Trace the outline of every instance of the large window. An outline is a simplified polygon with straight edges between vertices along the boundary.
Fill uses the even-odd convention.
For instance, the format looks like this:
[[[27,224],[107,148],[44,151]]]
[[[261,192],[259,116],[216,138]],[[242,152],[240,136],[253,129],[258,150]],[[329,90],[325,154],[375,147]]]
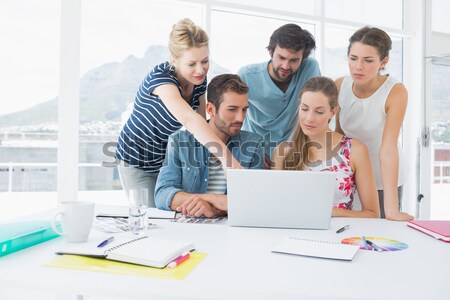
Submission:
[[[1,68],[0,77],[2,84],[0,91],[1,104],[0,115],[0,192],[56,191],[56,154],[57,132],[57,105],[59,61],[59,0],[40,1],[26,0],[17,1],[7,0],[0,2],[0,35],[2,42],[0,61]]]
[[[0,92],[1,105],[0,115],[0,222],[6,220],[56,206],[56,200],[53,194],[56,189],[56,178],[57,120],[57,104],[59,64],[60,0],[37,1],[31,0],[6,0],[0,2],[0,38],[2,42],[0,60],[1,71],[0,76],[1,87]]]
[[[450,88],[448,84],[450,80],[450,63],[443,60],[436,59],[432,66],[432,78],[430,83],[431,91],[431,103],[429,103],[431,108],[431,134],[432,168],[431,209],[430,214],[432,218],[439,219],[450,219],[450,202],[448,198],[450,191],[450,122],[449,118],[450,110]],[[450,58],[450,53],[447,57]]]
[[[431,195],[430,212],[431,218],[438,219],[450,219],[450,202],[448,198],[450,191],[450,121],[448,116],[450,115],[450,88],[448,83],[450,82],[450,23],[446,13],[450,8],[450,3],[442,0],[432,0],[432,45],[430,51],[431,57],[430,61],[431,65],[430,79],[427,81],[428,97],[426,107],[430,112],[430,119],[427,125],[430,126],[431,136]]]
[[[344,22],[355,22],[363,24],[371,24],[377,26],[388,27],[398,29],[403,29],[403,0],[379,0],[375,1],[371,0],[325,0],[325,16],[328,18],[338,19]]]
[[[403,81],[419,83],[421,75],[414,72],[402,73],[406,66],[421,65],[423,61],[409,61],[403,64],[404,54],[415,50],[406,48],[410,39],[419,39],[404,18],[404,4],[420,7],[421,1],[407,2],[400,0],[306,0],[272,1],[250,1],[228,0],[219,1],[179,0],[162,1],[156,0],[81,0],[81,42],[74,44],[81,49],[80,70],[80,124],[70,125],[79,127],[79,191],[122,189],[114,167],[101,167],[102,162],[112,162],[115,142],[128,107],[133,102],[136,90],[149,69],[168,58],[167,43],[172,24],[187,16],[209,32],[212,64],[209,79],[222,72],[235,72],[244,65],[266,61],[270,58],[266,48],[272,32],[284,23],[296,23],[315,35],[318,48],[314,55],[319,62],[323,75],[334,78],[348,74],[346,53],[349,38],[354,31],[365,25],[377,26],[387,31],[393,39],[393,48],[386,72]],[[60,12],[60,0],[34,1],[28,0],[0,1],[0,34],[2,39],[1,74],[2,78],[0,124],[0,191],[23,191],[56,190],[57,113]],[[444,23],[432,18],[438,34],[448,34],[445,12],[449,9],[438,9],[433,16],[441,14]],[[442,136],[444,124],[436,119],[433,131],[434,137]],[[420,93],[410,93],[409,106],[420,104]],[[405,199],[414,199],[415,187],[411,184],[406,188]],[[433,7],[448,7],[446,0],[433,0]],[[417,114],[409,118],[416,122]],[[410,150],[416,145],[406,145]],[[442,71],[436,70],[435,77]],[[445,83],[439,86],[445,90]]]
[[[59,28],[59,0],[51,1],[1,1],[0,6],[0,34],[2,41],[0,60],[2,72],[0,72],[2,106],[0,116],[0,191],[20,192],[25,191],[50,191],[56,189],[56,153],[57,129],[56,125],[57,115],[56,99],[58,86]]]
[[[314,35],[315,29],[313,24],[301,23],[297,20],[288,19],[284,19],[278,16],[256,15],[246,11],[227,11],[223,9],[213,9],[211,15],[211,50],[212,60],[222,68],[222,73],[227,72],[237,72],[239,68],[248,64],[257,63],[268,61],[270,58],[267,48],[270,37],[274,30],[287,23],[296,23]]]

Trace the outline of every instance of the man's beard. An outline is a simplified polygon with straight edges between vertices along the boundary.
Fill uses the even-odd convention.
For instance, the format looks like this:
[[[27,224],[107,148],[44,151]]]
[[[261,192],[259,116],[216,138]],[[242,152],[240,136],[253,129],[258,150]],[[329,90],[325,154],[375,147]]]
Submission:
[[[232,132],[230,128],[232,125],[239,124],[242,128],[242,124],[240,123],[235,123],[231,124],[228,126],[226,126],[226,123],[221,119],[217,119],[219,120],[215,120],[215,125],[217,129],[226,135],[230,137],[233,137],[239,135],[241,131],[241,129],[237,130]]]
[[[273,71],[276,77],[277,81],[281,82],[285,82],[290,80],[292,76],[292,71],[290,71],[290,73],[285,77],[284,77],[279,73],[280,67],[276,69],[275,68],[273,65]]]

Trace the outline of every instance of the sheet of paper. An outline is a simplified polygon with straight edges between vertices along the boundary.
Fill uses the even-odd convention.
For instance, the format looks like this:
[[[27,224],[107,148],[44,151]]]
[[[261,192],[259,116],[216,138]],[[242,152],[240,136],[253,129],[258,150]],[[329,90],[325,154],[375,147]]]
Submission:
[[[112,217],[96,217],[93,223],[93,227],[97,229],[98,230],[108,233],[114,233],[129,232],[128,218]],[[148,223],[148,229],[154,228],[158,225],[154,223]]]
[[[103,208],[96,214],[97,216],[118,217],[128,217],[128,206],[110,206],[107,208]],[[147,214],[149,219],[174,219],[176,214],[176,212],[172,211],[168,211],[162,210],[155,208],[148,208]]]

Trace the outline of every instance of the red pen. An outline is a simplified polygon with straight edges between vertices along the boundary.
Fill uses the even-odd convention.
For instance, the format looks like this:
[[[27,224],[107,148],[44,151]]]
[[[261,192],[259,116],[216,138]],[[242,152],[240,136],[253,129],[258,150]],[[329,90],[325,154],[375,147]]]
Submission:
[[[174,268],[183,262],[190,258],[190,252],[185,252],[187,253],[184,253],[173,261],[168,264],[167,267],[171,269]]]

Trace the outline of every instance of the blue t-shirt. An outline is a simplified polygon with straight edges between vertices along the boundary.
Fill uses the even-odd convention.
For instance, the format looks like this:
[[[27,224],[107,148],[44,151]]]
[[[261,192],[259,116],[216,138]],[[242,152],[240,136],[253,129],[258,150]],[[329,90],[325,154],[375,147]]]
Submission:
[[[259,134],[264,140],[265,153],[271,157],[274,148],[280,143],[289,139],[293,131],[298,125],[298,118],[299,96],[300,91],[306,81],[313,77],[320,76],[320,71],[318,63],[314,58],[306,58],[302,63],[296,73],[294,73],[286,92],[281,91],[275,84],[271,78],[268,71],[268,65],[270,61],[262,63],[249,65],[241,68],[237,73],[241,78],[249,87],[249,108],[242,129]]]
[[[168,138],[172,133],[180,129],[182,125],[169,111],[163,102],[160,97],[152,94],[153,90],[157,87],[166,84],[172,84],[177,86],[181,94],[181,86],[177,78],[174,68],[170,66],[168,61],[157,66],[147,74],[137,92],[132,112],[129,118],[123,128],[118,139],[118,143],[116,153],[116,157],[131,166],[139,168],[147,172],[154,173],[158,173],[161,166],[164,161]],[[193,95],[189,104],[195,111],[199,105],[199,97],[205,94],[207,81],[205,77],[205,81],[200,85],[194,87]]]

